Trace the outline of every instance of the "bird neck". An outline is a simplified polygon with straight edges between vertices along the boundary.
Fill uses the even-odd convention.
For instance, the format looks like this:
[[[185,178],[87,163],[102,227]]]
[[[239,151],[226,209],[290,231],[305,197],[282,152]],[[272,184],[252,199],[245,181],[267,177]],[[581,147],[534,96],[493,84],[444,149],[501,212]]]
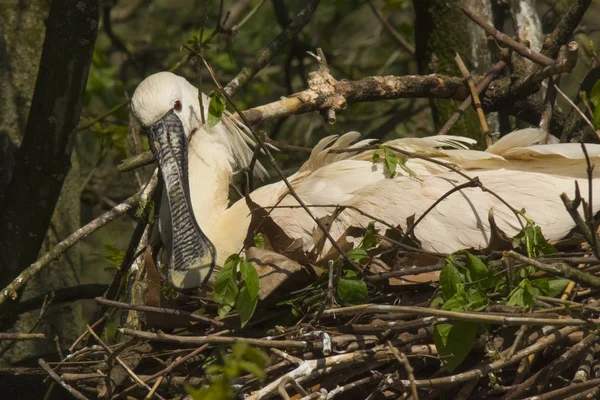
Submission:
[[[188,160],[189,166],[189,182],[192,207],[198,224],[207,234],[212,230],[215,223],[228,206],[229,200],[229,186],[232,179],[233,171],[227,150],[222,144],[209,138],[203,138],[199,140],[192,139],[189,144]]]

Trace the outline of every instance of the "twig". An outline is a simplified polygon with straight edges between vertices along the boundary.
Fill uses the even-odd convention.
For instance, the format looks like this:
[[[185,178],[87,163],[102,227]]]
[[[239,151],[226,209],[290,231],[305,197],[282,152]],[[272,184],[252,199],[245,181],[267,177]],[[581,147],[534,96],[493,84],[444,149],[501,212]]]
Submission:
[[[456,186],[449,190],[443,195],[439,198],[424,212],[419,217],[407,230],[407,231],[403,238],[402,243],[406,238],[410,238],[418,224],[424,219],[427,214],[437,207],[437,205],[454,193],[466,188],[482,187],[482,185],[478,177],[475,177],[470,180],[462,184]]]
[[[547,385],[550,379],[551,378],[559,374],[569,367],[571,362],[575,360],[583,351],[585,351],[597,341],[598,337],[594,334],[589,334],[586,338],[574,346],[559,357],[554,360],[547,366],[542,369],[525,381],[517,386],[506,398],[506,400],[515,400],[522,397],[525,392],[533,389],[535,393],[540,393]]]
[[[285,375],[295,380],[299,383],[309,380],[322,375],[326,373],[330,373],[355,364],[359,362],[374,361],[382,361],[389,360],[394,358],[393,354],[387,349],[375,350],[364,350],[350,353],[312,360],[305,361],[299,366]],[[246,400],[257,400],[265,398],[276,391],[280,383],[285,378],[281,377],[258,390],[250,395]]]
[[[596,378],[582,383],[573,384],[569,386],[539,395],[530,397],[523,399],[524,400],[559,400],[566,399],[567,396],[576,394],[588,389],[597,387],[600,383],[600,378]]]
[[[153,390],[145,383],[122,361],[120,357],[113,353],[113,352],[100,338],[88,324],[87,329],[89,332],[96,340],[105,350],[109,356],[113,356],[117,362],[127,373],[136,383],[144,388],[149,392]],[[155,392],[154,395],[161,399],[163,398]]]
[[[118,165],[117,169],[121,172],[125,172],[151,164],[155,161],[151,151],[145,152],[124,160]]]
[[[183,344],[203,345],[204,344],[233,344],[237,342],[243,341],[253,346],[284,349],[309,349],[309,342],[303,341],[281,340],[257,339],[251,338],[235,337],[203,336],[179,336],[167,334],[161,332],[155,333],[134,330],[126,328],[119,328],[119,332],[138,338],[155,341]]]
[[[105,299],[101,297],[96,297],[94,301],[105,306],[138,311],[180,316],[193,320],[201,322],[218,327],[224,327],[225,325],[223,322],[199,315],[190,313],[186,311],[174,309],[146,306],[126,303]]]
[[[52,379],[70,393],[74,398],[81,400],[90,400],[80,392],[69,385],[60,378],[51,368],[46,362],[46,361],[40,358],[38,361],[39,365],[49,374]]]
[[[517,253],[513,251],[510,251],[505,254],[512,258],[528,264],[536,268],[549,273],[569,279],[575,282],[596,288],[600,288],[600,278],[571,267],[563,263],[559,263],[545,264],[530,258]]]
[[[564,327],[556,333],[541,339],[534,344],[518,352],[508,360],[502,359],[487,363],[480,363],[472,369],[462,373],[445,377],[420,380],[415,380],[415,385],[419,388],[434,388],[438,387],[447,388],[457,384],[467,382],[471,380],[484,377],[489,373],[500,369],[520,361],[531,354],[538,353],[553,344],[565,338],[571,333],[579,329],[576,327]],[[401,384],[408,386],[410,382],[406,380],[400,380]]]
[[[415,47],[411,44],[401,35],[398,32],[391,24],[379,9],[374,6],[371,0],[368,0],[367,2],[375,15],[380,21],[386,30],[395,41],[411,55],[415,55]]]
[[[45,340],[47,339],[45,335],[46,334],[30,333],[12,333],[0,332],[0,340]]]
[[[564,14],[552,33],[545,38],[541,53],[546,56],[553,58],[558,54],[560,47],[568,41],[579,24],[583,17],[583,16],[591,3],[591,0],[575,0],[570,3],[569,9]]]
[[[562,193],[560,197],[564,204],[567,211],[570,215],[576,225],[580,230],[587,242],[591,244],[594,240],[592,235],[594,234],[585,220],[581,216],[578,211],[578,209],[581,204],[582,200],[578,183],[576,180],[575,185],[575,196],[572,202],[566,193]]]
[[[472,103],[473,97],[469,96],[470,97],[466,97],[456,111],[449,119],[439,131],[438,134],[441,135],[447,134],[452,127],[458,120]],[[504,68],[506,66],[506,62],[501,60],[496,63],[491,69],[476,85],[476,90],[477,94],[480,94]]]
[[[344,307],[343,308],[331,309],[324,311],[323,316],[337,317],[345,315],[350,315],[372,313],[396,313],[410,315],[419,315],[429,317],[437,317],[446,318],[450,320],[505,325],[558,326],[570,326],[574,327],[587,326],[594,326],[600,324],[600,319],[588,319],[590,320],[567,318],[562,319],[539,318],[539,314],[531,314],[531,317],[518,317],[484,313],[447,311],[439,309],[420,307],[365,304],[364,305]]]
[[[457,53],[455,57],[455,61],[466,83],[470,90],[474,106],[478,115],[484,138],[487,147],[491,146],[492,142],[487,121],[485,117],[475,84],[471,75],[459,54]]]
[[[587,117],[579,108],[578,106],[574,104],[572,100],[556,85],[554,85],[554,86],[557,91],[573,108],[584,120],[591,128],[596,134],[600,139],[600,130],[595,129],[594,125],[592,123]]]
[[[587,169],[586,167],[588,186],[588,196],[587,209],[584,209],[584,212],[589,231],[590,231],[591,241],[590,245],[596,258],[600,258],[600,249],[598,243],[598,238],[597,233],[595,227],[594,219],[593,200],[593,173],[595,165],[591,164],[591,161],[585,143],[582,142],[581,145],[586,161]]]
[[[538,64],[545,66],[551,65],[555,62],[553,59],[537,52],[517,42],[505,34],[499,31],[490,25],[477,15],[463,6],[461,6],[462,11],[474,22],[486,31],[490,35],[524,57]]]
[[[419,400],[419,398],[415,382],[414,372],[412,367],[410,364],[408,359],[404,353],[400,353],[392,344],[388,339],[387,344],[388,346],[396,358],[404,367],[406,371],[410,384],[411,394],[414,400]]]
[[[141,378],[144,382],[149,383],[153,380],[166,374],[170,372],[178,366],[182,364],[188,360],[198,355],[208,348],[208,344],[206,344],[201,346],[195,350],[184,356],[176,360],[165,368],[148,377]],[[113,400],[120,398],[125,394],[134,389],[139,385],[137,383],[125,389],[121,392],[113,396]]]
[[[297,391],[297,392],[303,396],[307,396],[308,394],[300,384],[290,376],[284,375],[279,384],[277,390],[281,397],[285,400],[289,400],[290,398],[286,391],[285,386],[290,383]]]
[[[155,187],[158,181],[157,176],[155,174],[146,187],[111,210],[106,212],[83,227],[79,229],[58,244],[50,251],[43,256],[37,261],[24,270],[8,285],[0,292],[0,304],[4,303],[7,299],[15,299],[19,290],[24,287],[27,282],[74,245],[95,231],[124,214],[138,204],[139,199],[146,189]]]
[[[305,7],[301,10],[291,23],[287,26],[269,46],[261,51],[254,62],[249,66],[243,68],[229,83],[224,89],[229,96],[234,96],[241,87],[246,83],[259,71],[271,61],[273,57],[279,53],[281,49],[288,43],[307,25],[321,0],[309,0]]]

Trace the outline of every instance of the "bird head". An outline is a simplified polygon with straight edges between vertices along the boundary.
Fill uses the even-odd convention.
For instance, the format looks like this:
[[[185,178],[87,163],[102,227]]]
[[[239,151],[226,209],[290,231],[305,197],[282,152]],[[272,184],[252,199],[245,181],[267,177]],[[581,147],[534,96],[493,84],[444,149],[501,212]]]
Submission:
[[[136,89],[131,102],[131,110],[136,118],[144,128],[149,128],[157,125],[170,115],[176,116],[181,123],[186,138],[202,125],[198,95],[198,89],[191,84],[184,78],[169,72],[159,72],[148,77],[140,83]]]
[[[170,255],[169,269],[171,269],[170,278],[178,273],[184,273],[186,281],[178,282],[171,278],[172,283],[181,288],[199,287],[208,280],[214,267],[216,259],[216,251],[214,246],[200,228],[195,217],[190,198],[188,168],[188,141],[191,135],[202,126],[198,96],[198,90],[185,79],[169,72],[162,72],[150,76],[140,83],[132,98],[131,109],[148,138],[151,150],[159,165],[163,179],[171,217],[171,242],[165,244]],[[194,273],[185,274],[186,270]]]

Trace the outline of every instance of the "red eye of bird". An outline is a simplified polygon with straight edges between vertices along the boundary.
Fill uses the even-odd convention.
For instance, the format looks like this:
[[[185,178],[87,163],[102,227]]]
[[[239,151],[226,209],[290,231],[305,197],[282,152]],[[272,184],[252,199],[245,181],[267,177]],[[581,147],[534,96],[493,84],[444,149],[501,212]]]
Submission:
[[[176,102],[175,100],[174,107],[173,105],[174,110],[178,111],[178,112],[182,110],[182,106],[181,101],[177,100]]]

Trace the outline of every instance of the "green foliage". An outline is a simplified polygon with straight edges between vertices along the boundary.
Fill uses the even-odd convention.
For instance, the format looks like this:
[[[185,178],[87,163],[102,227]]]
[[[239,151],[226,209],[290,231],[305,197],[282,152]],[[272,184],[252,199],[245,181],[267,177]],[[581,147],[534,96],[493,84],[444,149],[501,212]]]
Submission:
[[[225,110],[227,102],[224,96],[219,92],[212,92],[210,96],[210,101],[208,109],[208,123],[209,127],[213,127],[219,123]]]
[[[468,322],[457,322],[453,324],[437,324],[434,333],[434,342],[439,354],[444,361],[446,369],[451,372],[458,367],[470,352],[475,341],[477,333],[479,329],[479,324]]]
[[[265,247],[265,239],[262,233],[258,232],[253,238],[253,240],[255,247],[262,249],[266,248]]]
[[[340,302],[344,305],[355,305],[365,303],[368,299],[368,292],[366,284],[363,280],[345,278],[341,278],[337,286],[336,295]]]
[[[94,133],[101,144],[108,147],[108,148],[116,150],[120,157],[124,158],[127,156],[128,146],[127,141],[128,129],[126,126],[116,125],[108,125],[104,126],[98,122],[89,127],[89,130]],[[83,119],[82,121],[84,126],[85,125],[92,121]]]
[[[167,281],[163,281],[161,285],[160,292],[165,298],[170,299],[176,299],[178,296],[174,286],[169,282]]]
[[[565,279],[552,279],[546,278],[530,280],[530,275],[533,271],[533,267],[523,266],[516,272],[512,281],[508,281],[508,274],[488,268],[482,259],[466,251],[460,251],[447,257],[445,265],[440,273],[440,295],[433,300],[431,305],[440,307],[444,310],[460,312],[469,311],[481,311],[490,305],[491,301],[487,294],[491,290],[499,293],[506,292],[508,287],[512,288],[506,297],[496,303],[526,308],[535,305],[535,296],[541,295],[550,296],[557,296],[569,282]],[[436,325],[434,335],[435,343],[448,371],[454,371],[468,355],[474,343],[477,332],[486,330],[486,326],[481,324],[461,322]],[[530,256],[535,257],[556,252],[543,236],[540,228],[526,218],[527,223],[523,230],[513,238],[514,243]]]
[[[522,212],[522,216],[526,219],[526,225],[522,231],[513,238],[513,242],[524,252],[530,257],[538,257],[545,254],[552,254],[558,251],[545,239],[539,226],[535,225],[532,221],[525,217]]]
[[[252,347],[244,342],[237,342],[232,347],[231,353],[226,355],[222,355],[223,364],[212,363],[204,368],[209,382],[208,386],[204,386],[200,388],[194,388],[190,386],[186,386],[187,393],[195,400],[203,400],[207,399],[216,400],[229,400],[234,398],[234,393],[232,387],[233,381],[240,376],[247,373],[253,374],[257,378],[262,381],[266,378],[265,367],[268,357],[263,351]]]
[[[122,250],[110,244],[104,246],[106,253],[105,260],[112,266],[106,269],[112,272],[112,271],[119,268],[125,256],[125,251]]]
[[[590,102],[593,104],[594,108],[593,124],[595,129],[600,129],[600,79],[594,85],[591,91],[590,96]]]
[[[135,217],[142,220],[149,224],[153,223],[155,218],[154,211],[154,201],[151,199],[149,199],[144,202],[140,203],[136,211]]]
[[[339,302],[345,305],[364,304],[368,299],[368,290],[365,282],[357,278],[355,270],[345,270],[343,276],[338,283],[336,291],[336,296]],[[375,227],[374,222],[368,224],[358,247],[354,248],[347,252],[347,256],[353,261],[358,264],[369,258],[367,251],[372,249],[378,246],[380,241],[377,235],[378,231]],[[338,268],[339,262],[336,266]]]
[[[258,296],[260,289],[260,283],[258,274],[252,263],[248,261],[236,254],[232,254],[227,260],[218,275],[215,282],[214,299],[218,306],[218,312],[220,317],[224,317],[234,308],[236,309],[240,318],[242,328],[246,325],[254,313],[258,300]]]
[[[397,165],[403,170],[410,176],[414,178],[417,178],[413,171],[409,169],[406,165],[406,158],[401,156],[397,156],[395,152],[391,149],[385,145],[381,145],[379,150],[375,151],[372,158],[372,162],[376,163],[381,160],[382,156],[380,153],[381,151],[383,154],[384,171],[389,174],[390,178],[396,177],[397,169]]]

